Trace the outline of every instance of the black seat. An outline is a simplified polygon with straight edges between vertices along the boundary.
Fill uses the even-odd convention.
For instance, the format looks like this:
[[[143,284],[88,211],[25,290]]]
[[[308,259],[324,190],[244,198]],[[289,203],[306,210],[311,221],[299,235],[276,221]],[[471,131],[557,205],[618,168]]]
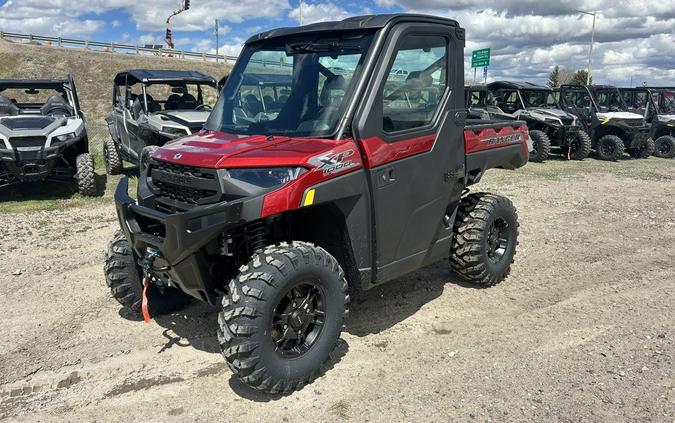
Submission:
[[[0,95],[0,116],[15,116],[20,114],[20,108],[15,104],[8,98]]]
[[[178,108],[182,110],[193,110],[197,108],[198,103],[195,97],[187,92],[182,95],[182,96],[179,103]]]
[[[249,94],[245,97],[243,108],[249,116],[250,117],[255,117],[259,113],[263,111],[262,104],[255,95]]]
[[[61,95],[55,95],[48,98],[44,105],[39,109],[43,115],[48,115],[69,116],[73,114],[73,109]]]
[[[154,113],[162,110],[161,104],[156,101],[151,95],[147,94],[146,95],[147,107],[148,113]]]
[[[181,96],[178,94],[173,94],[168,97],[168,98],[165,104],[165,110],[175,110],[179,108],[179,104],[181,101]]]
[[[141,115],[143,111],[142,103],[138,97],[136,97],[133,102],[130,111],[131,115],[134,120],[138,120]]]

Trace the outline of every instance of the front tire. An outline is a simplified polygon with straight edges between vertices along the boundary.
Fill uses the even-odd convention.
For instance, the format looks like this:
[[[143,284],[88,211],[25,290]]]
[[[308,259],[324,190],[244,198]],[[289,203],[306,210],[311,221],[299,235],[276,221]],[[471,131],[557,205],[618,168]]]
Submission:
[[[461,199],[454,226],[454,231],[451,249],[450,262],[452,269],[464,280],[474,284],[487,287],[498,284],[508,276],[516,251],[519,224],[516,210],[511,201],[504,197],[487,193],[473,193]]]
[[[655,143],[655,149],[654,156],[662,158],[671,158],[675,157],[675,137],[669,135],[665,135],[658,138]]]
[[[638,148],[633,149],[629,149],[629,154],[634,158],[642,159],[647,158],[654,154],[655,150],[655,142],[650,138],[648,138],[643,140]]]
[[[218,317],[218,337],[222,353],[229,367],[242,382],[255,389],[271,393],[287,393],[312,382],[323,370],[337,344],[344,321],[348,313],[348,286],[342,269],[335,258],[322,248],[302,241],[268,247],[254,254],[248,264],[240,269],[240,274],[229,283],[229,294],[223,298],[223,308]]]
[[[616,161],[620,159],[623,155],[625,151],[625,146],[622,140],[618,136],[612,135],[605,135],[599,139],[597,144],[596,153],[599,159],[607,161]]]
[[[563,149],[563,155],[569,160],[583,160],[589,156],[592,146],[592,140],[586,132],[581,130],[572,134],[569,138],[568,144]]]
[[[119,155],[117,147],[111,138],[104,141],[103,149],[105,165],[106,173],[110,175],[117,175],[122,173],[123,167],[122,161]]]
[[[542,162],[548,159],[550,154],[551,146],[551,142],[548,136],[542,131],[537,130],[533,130],[529,132],[533,142],[533,150],[534,151],[530,152],[529,161],[536,162]]]
[[[81,195],[88,196],[95,196],[97,193],[93,157],[88,153],[84,153],[76,156],[76,172],[75,176],[78,186],[78,191]]]
[[[108,247],[104,269],[106,283],[113,297],[124,307],[137,317],[141,317],[142,291],[142,286],[139,267],[136,262],[137,258],[122,231],[117,231]],[[168,287],[161,291],[155,284],[150,284],[147,291],[148,303],[148,308],[151,316],[166,314],[182,309],[191,302],[191,297],[177,289]]]

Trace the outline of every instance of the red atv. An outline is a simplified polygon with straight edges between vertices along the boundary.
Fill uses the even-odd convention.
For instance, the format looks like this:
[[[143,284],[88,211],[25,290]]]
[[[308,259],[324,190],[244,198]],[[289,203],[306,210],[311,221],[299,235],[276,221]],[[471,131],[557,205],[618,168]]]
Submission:
[[[262,33],[248,40],[203,131],[167,144],[156,150],[142,168],[136,200],[129,196],[127,178],[122,179],[114,196],[122,230],[112,239],[105,267],[106,279],[114,297],[124,306],[140,313],[146,299],[148,314],[170,313],[182,307],[192,298],[221,306],[217,334],[223,354],[233,372],[247,385],[272,393],[293,391],[314,380],[336,345],[348,311],[350,290],[371,288],[441,260],[449,260],[452,269],[464,280],[487,287],[500,282],[508,275],[517,246],[518,224],[516,211],[509,199],[489,193],[467,193],[467,186],[478,182],[488,168],[516,169],[528,162],[528,133],[525,123],[479,121],[467,127],[463,88],[465,31],[455,21],[427,16],[397,14],[354,18]]]

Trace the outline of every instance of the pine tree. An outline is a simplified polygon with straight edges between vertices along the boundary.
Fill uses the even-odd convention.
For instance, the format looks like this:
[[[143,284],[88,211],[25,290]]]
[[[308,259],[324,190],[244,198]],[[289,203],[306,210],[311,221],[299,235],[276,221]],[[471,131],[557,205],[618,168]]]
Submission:
[[[553,88],[555,87],[559,87],[560,85],[560,68],[557,64],[551,72],[550,71],[549,77],[548,86]]]

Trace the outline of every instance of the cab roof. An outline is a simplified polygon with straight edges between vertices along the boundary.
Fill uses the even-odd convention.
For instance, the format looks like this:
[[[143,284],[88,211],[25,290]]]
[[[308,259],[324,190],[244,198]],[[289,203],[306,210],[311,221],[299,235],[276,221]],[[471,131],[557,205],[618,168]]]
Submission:
[[[551,91],[552,89],[551,87],[539,85],[528,82],[506,81],[496,81],[489,84],[488,85],[490,89],[500,89],[507,88],[505,89],[528,90],[542,90]]]
[[[129,85],[140,83],[198,83],[216,86],[216,81],[213,77],[197,71],[162,70],[134,69],[121,72],[116,75],[114,81],[116,85],[124,84],[127,80]]]
[[[427,15],[417,14],[403,14],[391,14],[371,15],[351,17],[340,21],[333,21],[323,22],[297,27],[287,27],[275,29],[257,34],[249,38],[246,42],[247,44],[269,39],[281,37],[303,35],[310,34],[357,30],[380,29],[393,22],[403,22],[407,21],[425,23],[436,23],[459,28],[459,24],[455,20]]]

